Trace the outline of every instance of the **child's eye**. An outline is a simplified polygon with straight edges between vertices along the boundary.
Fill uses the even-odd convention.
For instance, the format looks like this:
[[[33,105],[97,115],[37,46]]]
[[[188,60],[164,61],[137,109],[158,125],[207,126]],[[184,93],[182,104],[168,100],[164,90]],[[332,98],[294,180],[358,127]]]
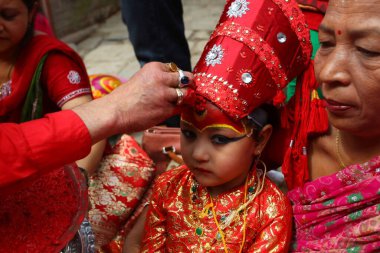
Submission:
[[[219,135],[213,135],[211,138],[212,142],[216,144],[226,144],[230,142],[231,142],[231,138],[225,137],[227,136]]]
[[[181,132],[183,136],[187,139],[194,139],[196,136],[196,134],[192,131],[184,129],[181,129]]]
[[[224,136],[225,135],[213,135],[211,138],[212,142],[215,144],[227,144],[233,142],[238,141],[247,136],[245,135],[237,137],[232,137],[232,138]]]

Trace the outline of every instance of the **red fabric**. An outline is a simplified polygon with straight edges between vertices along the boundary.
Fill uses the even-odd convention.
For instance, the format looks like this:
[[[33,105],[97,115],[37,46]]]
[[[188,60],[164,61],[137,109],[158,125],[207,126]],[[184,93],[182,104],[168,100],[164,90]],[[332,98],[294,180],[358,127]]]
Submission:
[[[319,26],[324,16],[324,14],[311,11],[302,10],[305,16],[306,22],[311,30],[318,31]]]
[[[88,203],[86,182],[75,164],[53,170],[42,177],[38,174],[9,187],[2,187],[0,191],[0,252],[15,252],[42,253],[59,252],[74,236],[86,214]]]
[[[211,101],[232,118],[241,119],[265,102],[271,101],[281,89],[285,87],[287,83],[302,72],[308,64],[312,50],[307,26],[302,12],[295,1],[282,0],[260,1],[251,4],[247,2],[241,3],[240,9],[234,13],[237,8],[236,1],[232,1],[227,3],[221,17],[194,70],[194,81],[196,93]],[[278,97],[277,103],[283,102],[285,97]]]
[[[181,167],[167,171],[157,178],[154,187],[145,227],[146,232],[143,242],[144,247],[142,251],[147,253],[158,252],[203,252],[209,244],[209,252],[224,252],[223,242],[217,239],[218,229],[211,210],[205,208],[210,202],[210,196],[206,187],[197,184],[191,173],[185,165]],[[242,234],[242,225],[244,221],[243,212],[233,218],[232,222],[223,230],[229,252],[239,252],[242,240],[246,240],[242,252],[287,252],[290,244],[292,225],[292,219],[290,202],[280,190],[265,178],[265,184],[261,193],[247,205],[246,232],[246,238]],[[213,201],[216,215],[221,227],[224,220],[233,210],[237,210],[243,203],[244,195],[244,184],[219,195]],[[249,175],[248,187],[255,187],[258,180],[254,169]],[[196,234],[197,229],[202,229],[202,234]],[[248,193],[248,200],[252,197],[252,193]]]
[[[82,120],[72,111],[67,110],[58,113],[46,115],[44,118],[20,124],[6,123],[0,124],[0,244],[0,252],[27,252],[31,253],[50,252],[58,252],[74,235],[78,229],[87,211],[88,204],[87,189],[85,180],[75,164],[63,166],[85,156],[91,150],[91,139],[88,131]]]
[[[83,157],[90,152],[91,144],[91,139],[88,131],[82,120],[73,112],[69,110],[66,110],[58,113],[46,115],[46,117],[41,119],[20,124],[6,123],[0,124],[0,187],[8,185],[39,172],[53,169],[72,162]],[[72,144],[75,139],[75,145]]]
[[[42,13],[38,12],[36,15],[34,22],[34,30],[43,32],[50,36],[54,36],[54,33],[48,20]]]
[[[70,100],[77,97],[85,95],[92,95],[89,79],[86,72],[81,63],[76,62],[66,55],[59,52],[51,52],[46,60],[41,78],[42,78],[43,89],[46,95],[45,96],[44,113],[54,112],[55,111],[60,110],[60,107]],[[71,70],[79,74],[80,80],[78,83],[71,83],[68,77]]]
[[[125,133],[112,149],[106,151],[100,164],[96,174],[90,178],[89,196],[91,204],[91,208],[88,215],[95,235],[97,249],[109,244],[113,240],[114,240],[127,221],[130,220],[132,215],[136,214],[137,208],[155,174],[156,169],[152,161],[135,140],[134,138]]]
[[[85,67],[83,61],[77,53],[65,44],[54,38],[46,35],[39,35],[32,38],[20,53],[20,57],[17,59],[11,79],[12,81],[12,91],[10,95],[1,99],[0,102],[0,122],[18,122],[19,120],[21,109],[35,70],[43,55],[48,52],[57,51],[67,56],[65,61],[70,60],[77,63],[70,66],[75,66],[81,70],[81,73],[86,73]],[[51,76],[50,67],[54,71],[61,68],[61,64],[67,68],[71,64],[60,63],[58,65],[53,56],[53,63],[45,65],[44,72],[47,71],[48,77]],[[56,82],[50,83],[49,79],[49,89],[55,89]],[[73,92],[79,89],[76,85],[70,84]],[[88,89],[87,94],[91,94],[89,81],[87,80],[87,87]],[[82,80],[88,79],[87,74]]]

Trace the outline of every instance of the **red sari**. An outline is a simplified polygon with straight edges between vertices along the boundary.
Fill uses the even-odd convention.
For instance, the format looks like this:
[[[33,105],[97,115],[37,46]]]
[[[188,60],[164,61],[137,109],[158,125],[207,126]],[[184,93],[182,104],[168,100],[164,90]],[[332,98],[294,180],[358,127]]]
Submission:
[[[52,37],[45,35],[39,35],[32,38],[19,54],[11,77],[10,94],[4,97],[0,97],[0,122],[12,122],[19,123],[22,108],[30,85],[38,65],[45,54],[49,53],[42,71],[41,82],[44,95],[44,106],[43,110],[44,114],[51,112],[58,111],[63,104],[73,98],[84,95],[91,95],[91,90],[85,66],[82,60],[78,54],[64,43]],[[75,77],[78,73],[77,79],[70,78],[70,73]]]
[[[224,252],[224,246],[218,233],[218,229],[211,211],[202,212],[210,202],[210,196],[206,187],[199,186],[186,166],[182,166],[164,173],[157,180],[155,184],[145,227],[146,233],[143,244],[144,244],[143,252],[206,252]],[[291,240],[292,219],[290,203],[283,193],[269,180],[265,179],[265,185],[262,191],[247,207],[246,230],[246,235],[242,252],[287,252]],[[230,212],[240,207],[244,198],[244,184],[232,190],[224,193],[213,200],[217,220],[221,223]],[[238,252],[242,244],[243,236],[242,226],[244,222],[243,214],[238,214],[228,226],[223,230],[229,252]],[[253,191],[257,180],[256,172],[250,172],[248,184],[249,193]]]
[[[86,183],[76,164],[72,164],[59,168],[52,166],[48,169],[35,163],[32,157],[22,157],[18,159],[30,160],[25,171],[34,173],[23,180],[24,175],[12,175],[21,178],[15,183],[0,188],[0,252],[27,252],[31,253],[50,252],[57,252],[62,249],[67,242],[72,239],[84,218],[87,211],[88,203]],[[32,38],[19,54],[11,79],[10,88],[10,93],[0,98],[0,122],[19,122],[25,98],[37,67],[43,56],[49,52],[49,56],[46,61],[42,72],[42,77],[45,105],[43,112],[52,111],[46,106],[51,101],[64,98],[70,99],[85,94],[91,94],[89,83],[84,64],[79,56],[70,48],[63,43],[49,36],[40,35]],[[59,138],[60,144],[54,143],[54,139],[48,139],[53,143],[47,145],[47,152],[52,151],[48,147],[61,145],[64,150],[68,143]],[[60,65],[52,65],[57,56],[57,52],[67,60]],[[69,73],[61,75],[54,75],[55,70],[59,74],[61,69],[69,66]],[[66,88],[56,89],[63,79],[66,83]],[[30,153],[38,155],[39,150],[45,148],[36,146],[36,150],[31,150]],[[48,128],[46,136],[54,136],[54,129]],[[43,80],[48,76],[58,77],[51,80]],[[60,156],[66,154],[56,152],[50,155]],[[17,149],[22,150],[29,147],[22,146]],[[46,138],[42,134],[35,138]],[[54,110],[58,110],[57,103]],[[85,142],[90,142],[86,137]],[[5,134],[0,137],[7,137]],[[50,163],[47,158],[46,163]],[[49,59],[50,55],[53,60]],[[13,145],[10,150],[14,149]],[[76,131],[73,127],[72,131]]]

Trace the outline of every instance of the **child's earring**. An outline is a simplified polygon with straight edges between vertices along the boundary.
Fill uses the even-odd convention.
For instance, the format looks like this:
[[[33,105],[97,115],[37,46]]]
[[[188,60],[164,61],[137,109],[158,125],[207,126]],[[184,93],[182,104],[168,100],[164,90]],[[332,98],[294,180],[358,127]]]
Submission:
[[[253,128],[251,128],[249,133],[246,134],[247,137],[251,137],[253,134]]]
[[[260,159],[261,154],[260,152],[256,158],[256,169],[259,177],[264,174],[265,177],[267,171],[267,167],[265,163],[265,162]],[[258,165],[262,165],[260,166],[261,168],[258,167]]]

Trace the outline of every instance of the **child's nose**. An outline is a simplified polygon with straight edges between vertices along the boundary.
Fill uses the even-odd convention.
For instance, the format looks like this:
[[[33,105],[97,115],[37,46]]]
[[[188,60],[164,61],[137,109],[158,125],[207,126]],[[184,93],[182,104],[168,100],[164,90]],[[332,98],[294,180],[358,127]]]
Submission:
[[[194,146],[192,154],[193,159],[199,162],[204,162],[208,161],[210,157],[207,151],[207,148],[205,144],[199,143],[198,144]]]

